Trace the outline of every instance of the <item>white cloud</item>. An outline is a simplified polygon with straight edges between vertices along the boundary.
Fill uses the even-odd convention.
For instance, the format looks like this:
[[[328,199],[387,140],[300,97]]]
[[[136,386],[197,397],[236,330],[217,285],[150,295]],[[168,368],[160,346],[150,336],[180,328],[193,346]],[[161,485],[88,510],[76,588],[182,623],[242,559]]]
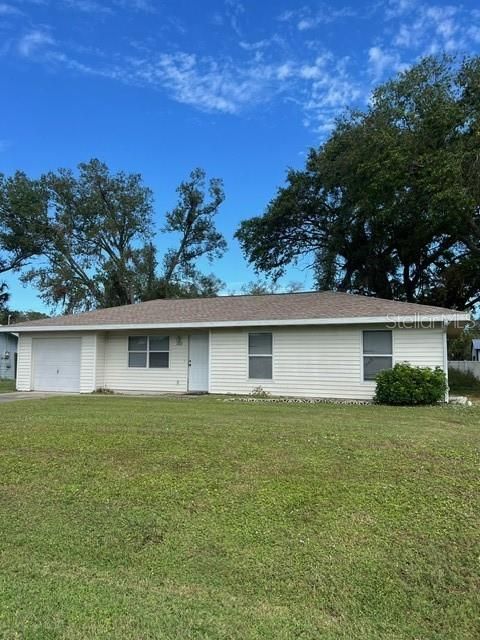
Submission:
[[[479,26],[475,25],[472,25],[467,31],[468,36],[472,41],[476,43],[480,43],[480,24]]]
[[[348,70],[348,59],[336,59],[331,53],[325,53],[310,64],[304,64],[299,67],[298,74],[304,82],[303,89],[304,103],[303,101],[304,121],[305,126],[312,128],[322,135],[333,129],[335,119],[346,107],[351,106],[363,98],[365,92],[357,82],[353,80]]]
[[[48,6],[52,7],[59,5],[69,9],[94,14],[114,14],[117,10],[129,10],[137,12],[152,13],[157,13],[159,4],[154,0],[16,0],[27,5]]]
[[[408,48],[413,46],[417,46],[419,38],[419,33],[417,29],[414,25],[401,24],[397,33],[393,41],[394,45],[399,47]]]
[[[129,58],[120,66],[104,69],[99,72],[127,83],[148,86],[155,89],[164,89],[175,100],[181,103],[191,105],[202,111],[235,114],[266,99],[281,87],[276,81],[285,77],[285,71],[275,66],[256,62],[255,58],[250,63],[243,65],[236,65],[229,61],[217,61],[210,57],[201,57],[185,52],[159,54],[141,58]]]
[[[301,65],[299,70],[299,74],[302,79],[309,80],[317,80],[325,75],[325,71],[328,65],[333,62],[333,58],[331,54],[325,52],[322,56],[318,56],[312,63],[306,63]]]
[[[20,38],[17,45],[19,53],[24,57],[30,57],[40,49],[54,44],[54,40],[47,31],[39,29],[34,29]]]
[[[456,22],[458,9],[452,6],[440,7],[433,6],[425,8],[423,12],[424,21],[428,24],[432,25],[436,36],[438,40],[438,44],[443,50],[452,51],[460,49],[464,44],[461,32],[461,26]]]
[[[385,17],[388,19],[392,19],[397,18],[404,15],[413,10],[416,5],[416,0],[388,0],[385,9]]]
[[[242,37],[242,30],[240,24],[241,18],[245,12],[245,8],[242,3],[238,0],[225,0],[226,12],[226,16],[229,23],[232,29],[238,37]]]
[[[381,30],[373,40],[365,28],[365,41],[355,48],[355,59],[324,51],[315,31],[307,38],[307,32],[340,19],[355,16],[355,10],[348,6],[318,3],[314,8],[297,3],[297,7],[279,15],[275,31],[247,30],[247,8],[238,0],[224,0],[221,10],[206,19],[223,28],[209,31],[217,37],[229,30],[236,34],[235,45],[229,32],[228,53],[221,54],[225,47],[211,47],[212,55],[203,55],[194,50],[195,40],[191,39],[190,46],[181,48],[179,38],[174,42],[152,36],[140,41],[120,32],[117,45],[131,49],[114,49],[115,43],[111,40],[102,48],[53,38],[48,27],[31,28],[20,38],[13,36],[19,54],[25,58],[84,74],[95,75],[127,84],[146,87],[166,94],[173,100],[205,112],[239,114],[263,104],[282,101],[297,105],[307,126],[323,133],[331,128],[335,119],[345,107],[366,104],[372,84],[406,67],[406,63],[417,59],[421,54],[444,50],[455,51],[458,46],[480,41],[480,16],[459,6],[435,4],[422,0],[380,0],[371,11],[381,12]],[[47,2],[52,9],[55,2],[79,11],[105,13],[127,11],[162,11],[162,27],[176,18],[164,11],[165,5],[153,0],[22,0],[24,8],[26,2]],[[338,41],[338,50],[347,49],[350,43]],[[358,13],[357,17],[364,26],[366,15]],[[176,30],[185,33],[184,24],[176,24]],[[9,0],[0,6],[11,6],[14,0]]]
[[[100,3],[95,0],[64,0],[65,5],[70,8],[78,10],[82,12],[96,14],[112,14],[113,12],[112,8],[105,4]]]
[[[286,62],[281,64],[277,67],[276,75],[279,81],[285,80],[293,76],[295,72],[294,65],[290,62]]]
[[[272,103],[278,98],[296,104],[303,113],[305,125],[321,133],[327,131],[331,127],[336,116],[346,107],[363,98],[366,93],[350,76],[348,59],[337,60],[332,54],[327,52],[309,61],[286,59],[282,61],[265,61],[254,53],[249,61],[237,63],[228,58],[201,57],[189,52],[157,53],[144,49],[141,57],[125,57],[113,64],[103,57],[96,58],[96,63],[87,63],[75,59],[60,51],[60,43],[55,49],[49,48],[42,52],[41,61],[52,65],[61,66],[74,72],[107,78],[127,84],[146,87],[165,92],[175,101],[205,112],[236,115],[254,108],[261,103]],[[52,38],[43,32],[35,32],[22,39],[22,55],[32,57],[37,48],[53,44]]]
[[[408,15],[402,15],[402,20],[392,40],[393,44],[400,48],[414,50],[420,55],[435,54],[443,51],[455,53],[467,50],[472,42],[477,42],[477,32],[475,28],[475,11],[469,13],[459,6],[450,5],[433,5],[420,4],[411,6]]]
[[[296,16],[297,12],[293,10],[286,10],[281,13],[281,14],[277,16],[277,20],[281,22],[287,22],[291,20]]]
[[[357,16],[356,10],[347,6],[338,8],[328,5],[321,5],[319,9],[314,12],[310,7],[305,6],[297,10],[288,10],[279,15],[277,19],[282,22],[290,22],[294,23],[298,31],[305,31],[313,29],[323,24],[329,24],[341,18]]]
[[[308,17],[310,18],[304,17],[306,18],[300,18],[297,24],[297,28],[299,31],[303,31],[314,28],[320,24],[318,17]]]
[[[347,60],[336,60],[332,54],[326,53],[307,63],[290,60],[275,64],[252,59],[248,64],[236,65],[229,61],[217,61],[210,58],[202,58],[185,53],[163,54],[152,60],[145,59],[133,61],[129,68],[123,67],[114,71],[112,76],[125,82],[145,85],[160,89],[166,89],[173,99],[203,111],[238,114],[263,102],[271,102],[278,96],[297,103],[305,114],[304,123],[308,126],[322,132],[332,125],[335,117],[346,107],[357,101],[363,94],[357,83],[350,77]]]
[[[253,42],[240,41],[239,46],[243,49],[247,51],[258,51],[266,48],[270,46],[272,42],[272,39],[264,39],[259,41]]]
[[[403,69],[406,65],[402,64],[398,53],[382,49],[380,46],[373,46],[369,48],[368,53],[369,72],[375,81],[381,80],[385,76],[387,72],[397,72]]]
[[[147,13],[158,13],[158,5],[156,2],[149,0],[114,0],[114,4],[119,7],[126,9],[130,9],[135,11]]]
[[[0,2],[0,16],[19,15],[23,14],[22,13],[18,8],[12,5],[6,3]]]
[[[161,55],[156,62],[151,62],[137,72],[136,76],[150,84],[160,83],[167,88],[173,97],[179,102],[193,105],[202,110],[230,113],[236,113],[245,102],[252,98],[255,91],[254,85],[240,80],[233,71],[227,67],[222,68],[214,61],[209,59],[199,62],[195,55],[183,53]]]

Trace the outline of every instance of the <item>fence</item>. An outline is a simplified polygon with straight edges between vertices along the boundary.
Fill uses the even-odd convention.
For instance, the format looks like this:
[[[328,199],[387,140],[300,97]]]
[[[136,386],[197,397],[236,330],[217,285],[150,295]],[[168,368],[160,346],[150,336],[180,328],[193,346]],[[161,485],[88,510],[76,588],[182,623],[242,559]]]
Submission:
[[[474,375],[478,379],[480,379],[480,361],[449,361],[448,364],[449,368],[455,369],[464,373],[470,373]]]

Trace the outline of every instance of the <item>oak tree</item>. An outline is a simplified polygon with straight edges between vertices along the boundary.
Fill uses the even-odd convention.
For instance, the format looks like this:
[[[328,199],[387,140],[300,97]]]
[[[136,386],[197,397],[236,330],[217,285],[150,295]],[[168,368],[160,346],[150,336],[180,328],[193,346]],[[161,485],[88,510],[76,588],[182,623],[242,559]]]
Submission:
[[[305,169],[288,171],[286,186],[280,189],[263,214],[243,222],[236,234],[249,261],[259,271],[279,278],[290,264],[305,260],[312,270],[317,287],[462,308],[473,307],[480,299],[480,57],[466,59],[459,64],[453,59],[429,57],[376,89],[368,110],[349,112],[340,118],[327,141],[309,154]]]

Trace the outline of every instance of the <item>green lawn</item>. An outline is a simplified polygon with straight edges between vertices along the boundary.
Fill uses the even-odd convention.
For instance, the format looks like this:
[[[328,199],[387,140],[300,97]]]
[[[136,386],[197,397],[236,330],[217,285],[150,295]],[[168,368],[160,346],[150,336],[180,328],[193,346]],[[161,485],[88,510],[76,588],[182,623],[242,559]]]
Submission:
[[[0,393],[5,393],[15,391],[15,380],[5,379],[0,378]]]
[[[22,401],[1,405],[0,424],[0,638],[9,640],[94,639],[226,639],[459,640],[480,638],[480,495],[479,474],[480,408],[446,407],[407,409],[365,406],[246,404],[209,398],[171,399],[92,396]]]

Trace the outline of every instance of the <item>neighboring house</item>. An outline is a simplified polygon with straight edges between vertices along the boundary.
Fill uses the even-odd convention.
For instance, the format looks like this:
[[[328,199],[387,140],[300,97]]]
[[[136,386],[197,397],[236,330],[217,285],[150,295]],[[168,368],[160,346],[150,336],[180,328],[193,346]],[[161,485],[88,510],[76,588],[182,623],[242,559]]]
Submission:
[[[469,314],[446,309],[332,292],[305,293],[162,300],[16,324],[14,328],[19,335],[17,390],[66,391],[87,393],[103,388],[121,392],[206,392],[222,394],[248,394],[259,387],[274,395],[336,398],[369,399],[375,394],[375,373],[400,361],[447,370],[446,335],[454,324],[463,326],[469,319]]]
[[[15,379],[16,372],[17,344],[18,340],[17,336],[10,333],[0,333],[0,379]],[[9,329],[5,327],[0,327],[8,331]]]
[[[480,339],[472,339],[471,359],[474,361],[480,361]]]

